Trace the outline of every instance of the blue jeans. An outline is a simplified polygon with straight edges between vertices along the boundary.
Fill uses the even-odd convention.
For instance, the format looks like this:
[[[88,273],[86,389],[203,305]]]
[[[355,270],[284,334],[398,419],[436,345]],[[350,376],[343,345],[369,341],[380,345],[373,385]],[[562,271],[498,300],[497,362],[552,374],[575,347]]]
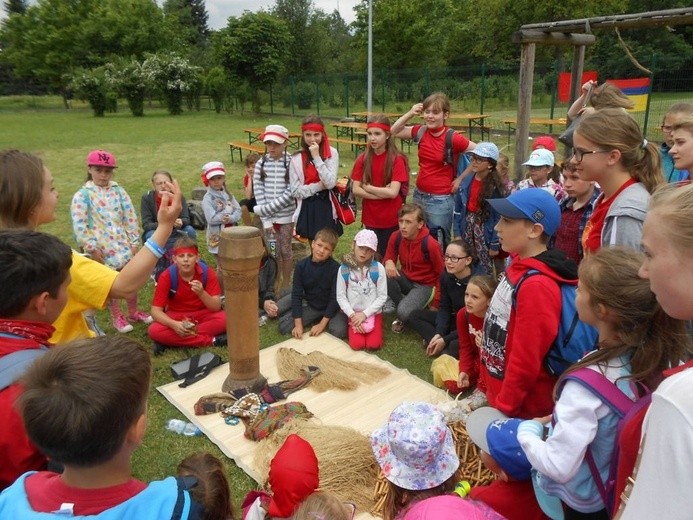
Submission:
[[[448,195],[435,195],[422,192],[415,188],[413,196],[413,202],[420,204],[424,209],[426,222],[432,236],[438,240],[438,230],[442,231],[444,242],[441,246],[443,250],[450,241],[454,207],[454,198],[452,194]]]

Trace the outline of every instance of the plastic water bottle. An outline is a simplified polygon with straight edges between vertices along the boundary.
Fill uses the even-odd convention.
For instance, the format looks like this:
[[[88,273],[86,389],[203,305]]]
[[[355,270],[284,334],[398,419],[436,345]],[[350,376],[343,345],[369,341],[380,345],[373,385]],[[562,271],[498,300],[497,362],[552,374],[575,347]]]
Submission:
[[[271,256],[276,258],[276,249],[277,243],[276,238],[274,233],[271,233],[268,238],[269,252]]]
[[[268,317],[267,315],[263,315],[259,317],[258,322],[259,327],[265,326],[268,321]]]
[[[192,423],[177,419],[169,419],[166,424],[166,429],[175,433],[180,434],[187,436],[198,436],[202,434],[201,430]]]

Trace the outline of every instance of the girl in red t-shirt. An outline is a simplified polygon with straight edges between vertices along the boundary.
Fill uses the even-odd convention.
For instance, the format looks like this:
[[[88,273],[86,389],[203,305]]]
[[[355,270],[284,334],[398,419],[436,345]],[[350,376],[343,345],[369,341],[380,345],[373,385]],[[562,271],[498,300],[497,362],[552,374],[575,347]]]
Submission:
[[[450,240],[453,217],[454,203],[453,194],[457,192],[461,179],[455,179],[457,162],[460,154],[474,149],[475,144],[459,133],[452,133],[452,159],[448,158],[446,147],[448,129],[445,122],[450,115],[450,101],[443,92],[434,92],[421,103],[416,104],[392,125],[392,134],[396,137],[417,141],[419,169],[412,201],[424,207],[426,218],[426,223],[433,236],[439,240],[443,249]],[[422,116],[425,124],[407,125],[414,116]]]
[[[459,373],[457,385],[461,390],[477,385],[472,394],[465,399],[472,410],[488,403],[485,396],[486,388],[483,382],[479,377],[480,373],[480,358],[479,347],[483,330],[484,318],[492,297],[498,283],[492,276],[482,275],[475,275],[469,280],[465,293],[465,306],[457,313],[457,328],[459,336]]]
[[[409,178],[409,171],[407,157],[399,151],[390,131],[390,120],[381,113],[368,118],[367,129],[368,147],[357,159],[352,170],[353,192],[356,196],[362,198],[362,222],[365,228],[373,230],[378,239],[378,252],[383,258],[390,235],[398,229],[398,213],[406,194]]]
[[[650,195],[663,181],[659,152],[656,146],[645,139],[637,122],[628,114],[620,108],[600,110],[582,117],[575,131],[573,139],[574,145],[571,162],[582,180],[598,182],[603,192],[599,198],[582,236],[583,248],[586,254],[595,252],[602,246],[620,245],[639,250],[642,232],[642,228]]]

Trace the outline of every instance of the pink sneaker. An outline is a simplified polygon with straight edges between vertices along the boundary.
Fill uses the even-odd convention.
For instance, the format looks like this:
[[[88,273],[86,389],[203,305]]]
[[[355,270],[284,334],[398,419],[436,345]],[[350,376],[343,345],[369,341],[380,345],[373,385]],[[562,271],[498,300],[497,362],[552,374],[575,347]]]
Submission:
[[[134,313],[128,316],[128,319],[133,322],[141,322],[147,325],[153,323],[153,319],[148,313],[139,310]]]
[[[119,315],[113,319],[113,325],[116,330],[121,333],[127,333],[133,330],[133,327],[123,315]]]

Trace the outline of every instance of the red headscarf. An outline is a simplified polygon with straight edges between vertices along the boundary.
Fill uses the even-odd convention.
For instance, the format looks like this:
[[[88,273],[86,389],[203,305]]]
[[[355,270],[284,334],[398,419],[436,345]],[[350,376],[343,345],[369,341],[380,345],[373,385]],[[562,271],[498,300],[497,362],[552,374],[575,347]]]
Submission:
[[[272,460],[270,466],[268,479],[273,493],[268,510],[269,516],[283,518],[290,517],[300,504],[304,500],[319,487],[319,472],[317,458],[311,445],[302,438],[295,434],[290,434]]]
[[[320,156],[324,159],[329,159],[332,155],[328,136],[322,123],[307,123],[302,125],[301,130],[303,132],[308,131],[321,132],[322,138],[320,145]],[[301,152],[304,168],[304,184],[312,184],[319,181],[319,175],[315,166],[312,161],[312,157],[308,151],[302,148]]]

